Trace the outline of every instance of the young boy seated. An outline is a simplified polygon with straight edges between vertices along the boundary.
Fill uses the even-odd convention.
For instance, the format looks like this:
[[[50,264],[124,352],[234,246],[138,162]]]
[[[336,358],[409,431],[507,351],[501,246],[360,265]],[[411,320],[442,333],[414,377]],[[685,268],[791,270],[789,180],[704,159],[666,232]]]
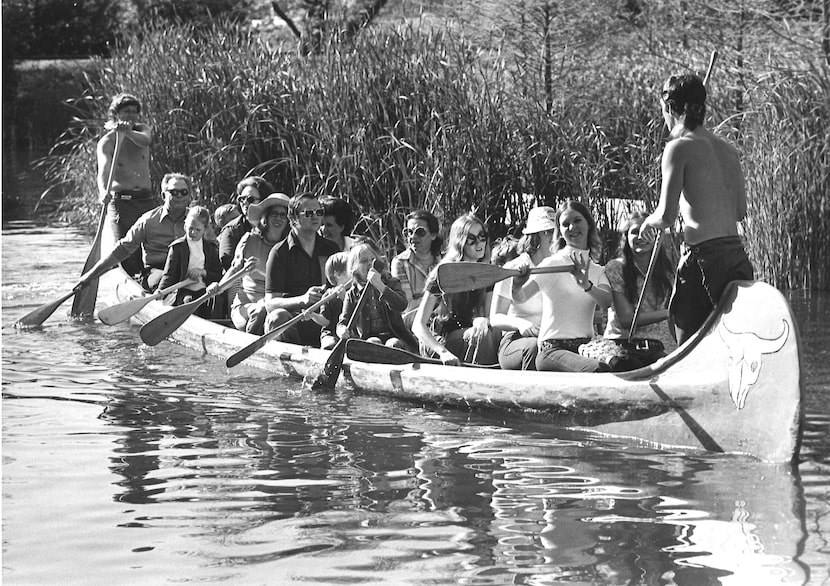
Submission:
[[[334,347],[339,339],[335,330],[341,312],[346,290],[345,288],[342,293],[324,305],[320,312],[325,322],[321,331],[321,349],[330,349]],[[338,252],[327,259],[324,270],[328,284],[333,287],[346,283],[350,279],[347,270],[348,256],[347,252]]]

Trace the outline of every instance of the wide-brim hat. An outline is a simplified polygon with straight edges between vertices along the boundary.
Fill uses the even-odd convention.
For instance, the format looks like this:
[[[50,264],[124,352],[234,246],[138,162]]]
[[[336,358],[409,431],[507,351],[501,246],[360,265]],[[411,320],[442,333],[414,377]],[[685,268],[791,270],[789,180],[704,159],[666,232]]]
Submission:
[[[281,206],[288,209],[290,201],[290,199],[286,194],[280,193],[273,193],[258,203],[250,205],[247,211],[247,219],[252,224],[257,224],[269,208],[276,206]]]
[[[529,211],[525,227],[521,233],[527,235],[551,230],[556,228],[555,214],[555,210],[548,206],[539,206],[533,208]]]

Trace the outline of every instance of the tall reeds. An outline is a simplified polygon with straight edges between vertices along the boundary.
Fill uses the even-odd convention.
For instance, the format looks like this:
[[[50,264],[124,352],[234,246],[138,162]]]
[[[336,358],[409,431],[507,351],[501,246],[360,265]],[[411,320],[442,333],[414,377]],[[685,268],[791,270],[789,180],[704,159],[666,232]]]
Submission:
[[[210,32],[183,27],[146,27],[109,61],[99,61],[83,100],[101,120],[110,95],[125,90],[140,96],[155,134],[151,169],[156,180],[170,170],[194,175],[204,204],[214,206],[226,202],[236,182],[248,173],[264,174],[280,191],[338,195],[348,199],[359,212],[358,230],[378,238],[390,252],[401,246],[398,237],[404,215],[414,208],[429,208],[447,225],[459,214],[474,209],[496,236],[519,230],[530,205],[579,198],[591,207],[603,232],[613,232],[618,216],[634,206],[652,209],[659,194],[659,161],[666,135],[658,109],[659,66],[643,57],[621,57],[590,81],[580,80],[580,94],[569,94],[566,80],[560,80],[554,104],[518,88],[509,59],[495,43],[489,50],[474,46],[452,28],[421,30],[414,26],[366,31],[350,42],[333,42],[311,57],[299,57],[295,51],[270,47],[254,35],[233,25],[219,24]],[[760,275],[783,285],[828,287],[827,267],[818,263],[830,250],[828,218],[827,67],[808,73],[759,80],[753,97],[758,107],[744,115],[736,136],[745,152],[750,208],[745,228]],[[66,187],[67,209],[88,214],[94,209],[94,144],[100,134],[100,123],[80,119],[48,160],[55,185]],[[721,118],[729,115],[728,106],[715,100],[712,109]],[[767,229],[773,219],[779,232]]]

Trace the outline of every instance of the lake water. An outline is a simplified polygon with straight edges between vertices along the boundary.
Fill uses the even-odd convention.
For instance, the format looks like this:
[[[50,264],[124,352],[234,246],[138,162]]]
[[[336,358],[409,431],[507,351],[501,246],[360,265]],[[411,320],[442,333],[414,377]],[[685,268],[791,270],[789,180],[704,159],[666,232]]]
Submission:
[[[322,394],[242,365],[229,371],[221,361],[165,342],[154,348],[141,345],[136,326],[70,321],[63,307],[39,329],[19,332],[11,326],[18,317],[70,289],[88,251],[88,239],[65,230],[20,224],[4,226],[2,238],[2,539],[2,577],[5,584],[511,584],[830,584],[830,294],[791,294],[804,343],[806,375],[806,425],[800,465],[795,471],[760,465],[748,459],[635,448],[622,442],[601,441],[540,424],[488,414],[427,408],[344,391]]]

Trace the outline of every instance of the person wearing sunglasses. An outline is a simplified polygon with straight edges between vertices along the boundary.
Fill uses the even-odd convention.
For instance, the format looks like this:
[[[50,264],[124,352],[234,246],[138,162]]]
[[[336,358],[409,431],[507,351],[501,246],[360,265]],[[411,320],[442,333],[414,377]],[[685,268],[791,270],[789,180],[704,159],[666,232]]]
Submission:
[[[488,316],[491,301],[492,289],[449,294],[443,294],[437,284],[437,267],[431,271],[425,285],[425,292],[416,313],[412,329],[426,355],[435,355],[446,365],[457,365],[461,363],[497,364],[497,349],[501,334],[500,330],[491,328]],[[450,229],[447,251],[439,264],[458,262],[489,262],[490,256],[488,235],[482,222],[474,214],[465,214],[454,221]]]
[[[542,303],[541,294],[537,291],[522,302],[515,300],[511,292],[511,279],[505,279],[495,285],[490,311],[490,323],[503,331],[498,351],[498,359],[501,368],[511,370],[535,370],[538,347],[538,338],[542,316]],[[505,268],[512,269],[523,265],[535,267],[552,254],[552,244],[556,226],[555,221],[555,210],[547,206],[539,206],[531,209],[517,247],[519,254],[517,258],[506,263]]]
[[[288,208],[288,219],[290,223],[290,230],[286,238],[271,249],[266,264],[265,289],[265,305],[267,312],[264,331],[269,333],[320,299],[325,288],[324,268],[328,257],[340,251],[335,243],[321,236],[319,231],[325,211],[317,198],[310,194],[300,194],[291,198]],[[319,348],[321,325],[310,319],[301,322],[280,335],[277,339]]]
[[[147,291],[154,291],[162,277],[168,254],[168,248],[173,241],[185,236],[184,221],[192,199],[192,183],[188,176],[177,173],[168,173],[163,178],[161,184],[164,197],[164,203],[141,216],[130,229],[125,236],[120,239],[112,251],[101,259],[81,278],[76,286],[82,286],[106,272],[129,257],[137,251],[141,251],[142,265],[136,277]]]
[[[104,126],[106,131],[97,144],[97,183],[100,201],[107,206],[108,221],[116,239],[122,238],[141,215],[155,208],[159,204],[152,190],[150,167],[150,147],[153,141],[152,126],[140,121],[141,104],[135,96],[123,92],[113,97],[108,111],[109,119]],[[142,264],[139,251],[121,263],[125,270],[131,274],[139,273]],[[111,169],[112,173],[111,184],[107,187]],[[117,162],[115,150],[118,143]]]
[[[236,190],[236,196],[235,201],[240,213],[239,217],[227,223],[221,230],[218,237],[220,258],[221,263],[225,272],[229,269],[234,258],[236,248],[243,235],[249,232],[253,226],[247,218],[248,207],[259,202],[267,195],[275,191],[271,185],[261,176],[248,176],[237,183]]]
[[[407,299],[407,306],[403,313],[404,322],[408,328],[412,327],[417,309],[423,295],[425,282],[430,272],[438,263],[440,259],[443,240],[439,234],[440,226],[438,219],[431,213],[425,210],[415,210],[406,216],[403,238],[407,248],[392,259],[390,272],[400,283]]]
[[[247,259],[255,258],[257,262],[255,269],[243,276],[231,302],[230,317],[236,328],[257,335],[263,335],[267,311],[265,307],[265,288],[267,259],[272,248],[287,236],[289,231],[288,212],[290,198],[282,193],[272,193],[261,202],[248,206],[247,211],[248,220],[254,227],[251,231],[243,235],[237,247],[233,262],[229,271],[233,271],[245,265]]]

